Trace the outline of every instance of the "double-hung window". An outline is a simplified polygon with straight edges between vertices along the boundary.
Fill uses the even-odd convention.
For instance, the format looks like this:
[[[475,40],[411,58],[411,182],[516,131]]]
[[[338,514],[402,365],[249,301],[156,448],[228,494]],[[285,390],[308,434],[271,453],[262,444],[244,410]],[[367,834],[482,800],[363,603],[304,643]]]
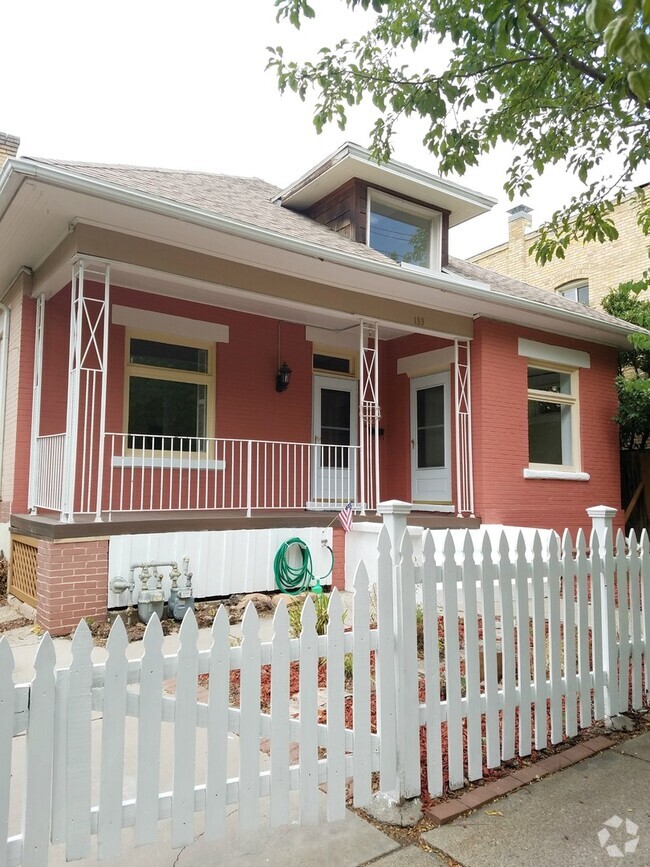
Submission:
[[[441,270],[441,215],[437,212],[373,190],[368,190],[368,208],[369,212],[367,244],[397,262],[429,270]]]
[[[578,401],[578,372],[531,361],[528,366],[528,422],[529,464],[532,469],[580,472]]]
[[[163,337],[127,332],[126,385],[126,403],[128,447],[139,450],[194,453],[207,451],[205,437],[211,436],[214,383],[214,344],[196,342],[181,338]]]

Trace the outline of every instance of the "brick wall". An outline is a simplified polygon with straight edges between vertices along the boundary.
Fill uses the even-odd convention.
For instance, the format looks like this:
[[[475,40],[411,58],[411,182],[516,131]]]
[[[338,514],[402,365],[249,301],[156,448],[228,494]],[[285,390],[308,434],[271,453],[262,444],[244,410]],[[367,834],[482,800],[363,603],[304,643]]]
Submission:
[[[37,559],[37,623],[53,635],[66,634],[72,632],[82,618],[91,617],[97,620],[105,620],[107,615],[108,557],[108,539],[81,539],[60,541],[39,540]]]
[[[567,526],[573,533],[590,523],[585,511],[591,505],[603,504],[620,508],[618,429],[613,420],[617,403],[613,381],[616,369],[616,350],[578,341],[569,342],[544,332],[538,332],[480,318],[476,322],[472,353],[473,432],[476,508],[484,523],[502,523],[512,525],[552,528],[560,532]],[[589,352],[591,367],[579,370],[579,403],[582,470],[590,475],[590,481],[539,479],[524,479],[523,470],[528,467],[527,358],[518,355],[518,337]],[[615,527],[621,526],[622,514],[620,510],[615,520]]]
[[[16,157],[20,142],[20,138],[1,132],[0,133],[0,170],[8,158]]]
[[[555,259],[543,266],[537,264],[528,251],[540,234],[536,231],[525,231],[530,227],[526,216],[509,222],[509,242],[470,257],[470,261],[510,277],[553,291],[572,281],[587,279],[589,284],[589,302],[592,307],[600,306],[602,299],[610,289],[615,288],[622,282],[639,280],[649,265],[650,240],[642,232],[636,221],[636,200],[632,198],[624,201],[615,208],[612,216],[619,234],[618,240],[601,244],[596,242],[587,244],[571,243],[565,253],[565,260]]]

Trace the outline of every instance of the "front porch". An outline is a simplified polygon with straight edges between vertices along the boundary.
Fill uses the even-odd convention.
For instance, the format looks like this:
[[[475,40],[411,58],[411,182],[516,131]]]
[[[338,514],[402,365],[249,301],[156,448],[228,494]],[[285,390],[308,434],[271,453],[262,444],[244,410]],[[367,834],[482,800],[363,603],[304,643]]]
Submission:
[[[108,263],[78,259],[73,264],[67,335],[64,329],[65,293],[37,300],[28,510],[32,516],[45,516],[73,525],[159,520],[154,516],[206,516],[208,521],[223,512],[251,520],[255,514],[335,512],[350,502],[357,516],[372,515],[380,499],[410,499],[418,511],[474,518],[469,340],[346,316],[340,323],[331,310],[300,311],[303,322],[275,320],[141,294],[113,285]],[[289,356],[295,369],[290,394],[285,386],[268,389],[256,341],[268,352],[269,332],[275,336],[278,374]],[[69,339],[67,386],[62,394],[61,340]],[[264,430],[268,437],[216,436],[218,432]],[[58,389],[58,405],[43,396],[53,388]],[[288,429],[302,434],[302,439],[277,436]]]

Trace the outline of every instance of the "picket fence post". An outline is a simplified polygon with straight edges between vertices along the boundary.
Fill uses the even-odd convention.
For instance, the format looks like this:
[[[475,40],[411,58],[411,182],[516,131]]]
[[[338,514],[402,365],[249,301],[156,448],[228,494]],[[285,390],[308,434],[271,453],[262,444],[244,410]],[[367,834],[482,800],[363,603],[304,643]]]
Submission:
[[[407,528],[407,517],[412,509],[412,504],[396,500],[380,503],[377,512],[382,516],[390,541],[393,600],[392,623],[382,617],[382,611],[378,611],[378,625],[380,633],[384,630],[392,631],[395,651],[394,656],[394,670],[390,672],[383,671],[379,683],[390,677],[394,677],[396,751],[395,790],[384,794],[390,797],[401,811],[404,802],[418,797],[420,793],[419,740],[417,736],[418,724],[413,715],[413,698],[417,703],[417,678],[410,655],[415,656],[415,606],[413,562],[402,564],[402,546]],[[420,811],[418,800],[415,812]],[[379,657],[379,666],[385,661]],[[386,700],[385,694],[380,700]],[[414,723],[416,731],[413,737]]]
[[[592,576],[592,580],[599,580],[600,584],[602,638],[602,668],[604,676],[604,713],[607,718],[615,717],[619,714],[616,630],[616,613],[614,603],[613,521],[617,511],[615,508],[600,505],[585,509],[592,522],[592,539],[597,537],[599,545],[599,576]]]

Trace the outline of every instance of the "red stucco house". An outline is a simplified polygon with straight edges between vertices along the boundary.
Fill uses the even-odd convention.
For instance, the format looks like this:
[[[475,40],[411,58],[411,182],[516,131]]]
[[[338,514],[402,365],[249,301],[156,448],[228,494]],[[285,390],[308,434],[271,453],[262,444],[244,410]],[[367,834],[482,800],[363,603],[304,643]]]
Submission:
[[[357,516],[373,517],[378,501],[395,498],[414,502],[413,520],[429,527],[499,523],[573,530],[585,523],[585,508],[598,503],[619,506],[618,437],[614,422],[616,355],[634,328],[603,313],[448,256],[448,229],[491,209],[492,199],[395,161],[378,167],[362,148],[348,143],[284,191],[259,180],[198,173],[22,158],[9,158],[0,174],[0,307],[2,328],[0,398],[3,410],[0,522],[3,548],[12,551],[12,569],[33,575],[31,590],[42,626],[60,632],[84,615],[106,612],[110,555],[127,537],[145,539],[154,534],[328,525],[341,506],[351,500]]]

